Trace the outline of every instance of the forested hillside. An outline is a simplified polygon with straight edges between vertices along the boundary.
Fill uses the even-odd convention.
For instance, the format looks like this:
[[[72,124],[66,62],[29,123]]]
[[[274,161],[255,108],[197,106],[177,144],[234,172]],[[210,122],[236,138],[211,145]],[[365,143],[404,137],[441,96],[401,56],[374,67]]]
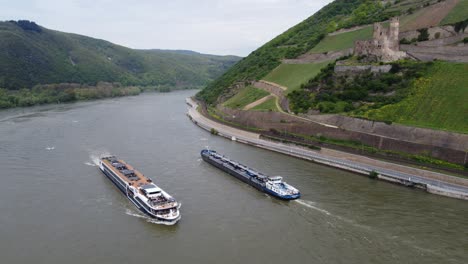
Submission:
[[[105,41],[75,34],[65,33],[47,29],[29,21],[9,21],[0,23],[0,88],[5,88],[9,90],[18,90],[24,88],[30,88],[38,84],[71,83],[94,85],[101,81],[110,82],[118,82],[124,86],[136,85],[141,86],[198,86],[205,85],[219,76],[241,58],[233,56],[217,56],[201,54],[189,51],[147,50],[134,50]]]

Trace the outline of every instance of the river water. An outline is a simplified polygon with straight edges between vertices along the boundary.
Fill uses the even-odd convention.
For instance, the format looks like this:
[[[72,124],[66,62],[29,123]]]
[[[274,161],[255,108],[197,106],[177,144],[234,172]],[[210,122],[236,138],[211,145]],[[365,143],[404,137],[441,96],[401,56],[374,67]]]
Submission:
[[[147,95],[80,103],[0,111],[0,263],[255,263],[468,263],[468,203],[398,186],[233,142],[211,135],[192,124],[186,116],[185,98],[196,92],[189,91]],[[142,215],[95,166],[96,157],[106,153],[115,154],[133,165],[182,202],[180,223],[172,226],[155,224]],[[303,196],[299,201],[283,202],[262,193],[202,161],[198,153],[205,145],[268,174],[285,176],[286,181],[300,189]]]

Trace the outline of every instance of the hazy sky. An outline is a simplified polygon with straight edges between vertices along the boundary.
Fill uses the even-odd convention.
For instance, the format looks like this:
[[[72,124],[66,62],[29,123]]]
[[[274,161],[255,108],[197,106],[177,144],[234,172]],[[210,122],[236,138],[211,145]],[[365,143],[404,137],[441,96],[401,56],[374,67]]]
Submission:
[[[184,49],[213,54],[231,54],[245,56],[272,38],[308,17],[332,0],[191,0],[137,0],[133,1],[121,0],[0,0],[0,20],[14,20],[23,19],[32,20],[39,24],[48,28],[85,35],[110,41],[114,43],[133,48],[144,49]]]

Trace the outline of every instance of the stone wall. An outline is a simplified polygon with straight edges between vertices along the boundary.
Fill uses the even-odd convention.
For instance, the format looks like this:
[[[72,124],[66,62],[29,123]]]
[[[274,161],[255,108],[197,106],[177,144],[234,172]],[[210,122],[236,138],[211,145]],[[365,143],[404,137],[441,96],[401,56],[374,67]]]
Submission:
[[[468,62],[468,45],[456,46],[442,46],[438,47],[426,46],[420,46],[418,43],[418,46],[414,45],[402,45],[401,49],[406,51],[410,55],[422,61],[431,61],[437,59],[446,61],[459,62]]]
[[[308,121],[301,118],[278,112],[267,112],[245,111],[219,107],[225,114],[225,120],[231,122],[239,124],[243,126],[251,127],[255,127],[266,130],[273,128],[279,131],[285,131],[291,133],[315,136],[323,136],[336,139],[358,141],[362,143],[379,149],[410,153],[411,154],[423,154],[451,162],[460,164],[464,164],[467,153],[464,151],[451,149],[449,148],[410,142],[362,132],[346,130],[342,128],[336,128],[320,124],[312,121]]]
[[[334,71],[338,74],[341,75],[347,74],[345,75],[352,74],[359,74],[366,71],[369,71],[373,73],[386,73],[390,71],[392,67],[391,65],[364,65],[354,66],[340,65],[336,64]]]
[[[304,117],[320,123],[323,123],[339,127],[344,129],[366,133],[374,134],[398,140],[415,142],[421,144],[430,145],[464,151],[468,151],[468,135],[444,131],[421,128],[412,127],[395,124],[389,125],[382,122],[379,122],[339,115],[329,114],[323,115],[302,115]]]
[[[431,40],[427,41],[419,42],[417,43],[418,47],[437,47],[455,44],[455,43],[460,42],[465,38],[468,37],[468,33],[462,33],[464,34],[459,34],[451,37],[438,39]]]
[[[447,38],[452,37],[457,35],[457,34],[454,30],[454,26],[444,26],[440,27],[433,27],[428,29],[429,36],[429,40],[435,40],[436,38],[436,34],[439,33],[439,39]],[[420,34],[417,30],[414,30],[410,31],[402,32],[398,35],[400,40],[405,39],[409,41],[413,39],[417,39]]]

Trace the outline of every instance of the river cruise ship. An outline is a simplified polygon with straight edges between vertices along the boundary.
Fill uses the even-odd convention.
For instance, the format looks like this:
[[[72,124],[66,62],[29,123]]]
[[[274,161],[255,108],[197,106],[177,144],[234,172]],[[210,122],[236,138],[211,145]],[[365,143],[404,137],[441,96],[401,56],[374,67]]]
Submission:
[[[179,210],[180,205],[174,198],[159,187],[148,177],[147,177],[122,160],[118,159],[114,156],[101,157],[99,164],[99,168],[139,210],[151,217],[159,221],[169,224],[174,224],[181,218]]]
[[[267,176],[246,166],[225,157],[212,150],[205,149],[200,152],[203,160],[235,177],[261,191],[283,200],[292,200],[300,198],[300,193],[297,189],[283,181],[281,176]]]

